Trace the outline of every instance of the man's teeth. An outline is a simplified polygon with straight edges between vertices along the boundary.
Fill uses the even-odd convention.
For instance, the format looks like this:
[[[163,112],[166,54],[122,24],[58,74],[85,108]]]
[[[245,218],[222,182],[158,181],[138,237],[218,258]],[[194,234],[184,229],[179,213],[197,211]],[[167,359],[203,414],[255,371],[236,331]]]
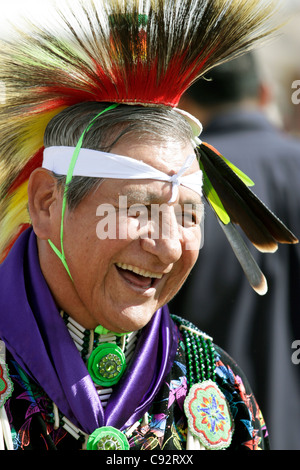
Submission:
[[[131,271],[139,275],[146,277],[152,278],[156,278],[161,279],[163,275],[164,274],[155,273],[141,269],[137,267],[123,263],[116,263],[116,266],[122,269]]]

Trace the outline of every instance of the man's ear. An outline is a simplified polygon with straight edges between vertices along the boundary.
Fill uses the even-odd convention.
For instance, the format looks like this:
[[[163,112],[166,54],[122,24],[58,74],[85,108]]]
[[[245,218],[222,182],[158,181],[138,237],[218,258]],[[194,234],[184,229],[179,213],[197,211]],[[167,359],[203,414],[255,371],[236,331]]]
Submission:
[[[50,238],[54,235],[53,231],[55,226],[55,221],[59,220],[59,218],[61,211],[61,196],[57,188],[56,180],[49,171],[39,167],[38,169],[34,170],[30,176],[28,187],[28,207],[34,231],[39,238],[46,240]]]

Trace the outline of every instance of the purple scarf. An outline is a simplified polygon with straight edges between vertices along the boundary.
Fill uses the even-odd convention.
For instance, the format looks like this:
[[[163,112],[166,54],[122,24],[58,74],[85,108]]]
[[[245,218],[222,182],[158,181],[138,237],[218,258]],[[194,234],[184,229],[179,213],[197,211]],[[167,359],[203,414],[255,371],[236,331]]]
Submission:
[[[110,425],[122,430],[140,419],[150,406],[172,366],[178,343],[177,331],[166,306],[157,311],[148,325],[143,328],[133,359],[119,383],[115,388],[104,411],[93,383],[85,365],[80,356],[55,303],[40,269],[37,248],[36,237],[32,229],[28,229],[19,237],[5,262],[0,267],[0,337],[18,364],[39,384],[67,418],[83,431],[89,434],[99,427]]]

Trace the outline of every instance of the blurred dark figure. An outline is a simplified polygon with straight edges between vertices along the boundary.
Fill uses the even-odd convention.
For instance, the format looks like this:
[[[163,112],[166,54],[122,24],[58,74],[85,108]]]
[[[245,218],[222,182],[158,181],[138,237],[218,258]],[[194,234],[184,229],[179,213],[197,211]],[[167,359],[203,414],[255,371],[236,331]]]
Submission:
[[[245,276],[211,210],[207,207],[206,212],[204,244],[197,263],[186,283],[170,305],[171,312],[188,318],[209,334],[239,362],[252,384],[269,429],[272,449],[300,449],[300,356],[293,348],[293,342],[300,339],[300,245],[281,246],[276,254],[262,255],[252,250],[259,265],[267,278],[270,291],[262,298],[251,289]],[[203,121],[204,131],[200,138],[215,146],[220,152],[248,175],[255,183],[253,190],[292,230],[299,239],[300,233],[300,143],[273,127],[262,110],[267,104],[269,97],[268,89],[261,83],[253,56],[247,55],[207,73],[207,81],[203,80],[193,86],[180,105]]]

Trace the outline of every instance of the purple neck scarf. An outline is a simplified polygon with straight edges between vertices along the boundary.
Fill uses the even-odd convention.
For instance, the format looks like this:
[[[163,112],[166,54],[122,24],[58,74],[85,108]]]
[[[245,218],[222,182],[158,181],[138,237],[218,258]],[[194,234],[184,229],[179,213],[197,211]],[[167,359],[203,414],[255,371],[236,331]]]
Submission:
[[[104,410],[88,371],[66,327],[40,269],[37,248],[36,237],[32,229],[28,229],[19,237],[5,262],[0,267],[0,337],[18,364],[39,384],[67,418],[83,431],[90,434],[97,428],[107,425],[113,426],[121,430],[139,420],[150,406],[172,366],[178,343],[177,331],[166,306],[157,311],[149,323],[142,331],[132,360],[121,380],[114,390],[105,410]]]

